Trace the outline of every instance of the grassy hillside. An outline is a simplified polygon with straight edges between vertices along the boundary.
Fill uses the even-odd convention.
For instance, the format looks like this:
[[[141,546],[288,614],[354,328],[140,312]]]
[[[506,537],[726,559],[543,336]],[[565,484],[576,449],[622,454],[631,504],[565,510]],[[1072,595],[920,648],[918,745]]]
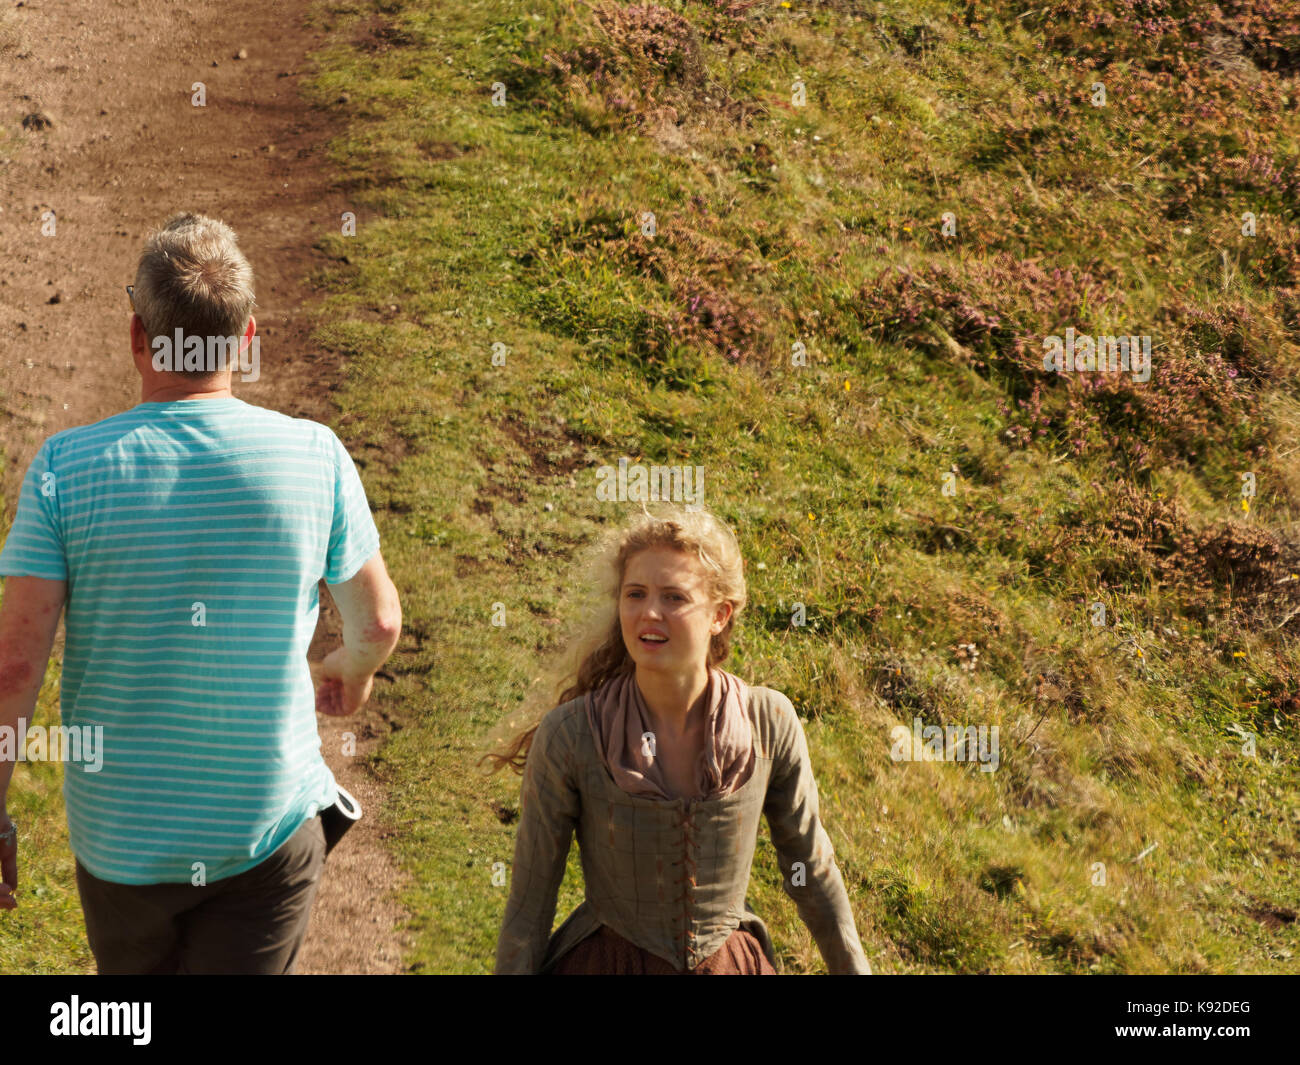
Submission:
[[[619,461],[704,466],[704,500],[739,533],[752,596],[728,669],[788,694],[804,719],[826,822],[876,972],[1284,972],[1297,968],[1300,689],[1297,423],[1300,21],[1281,0],[1222,0],[1213,19],[1195,2],[990,3],[716,0],[657,5],[360,0],[319,5],[315,19],[335,33],[311,92],[340,116],[330,159],[351,191],[358,231],[325,239],[331,325],[318,339],[349,357],[339,430],[357,458],[404,603],[406,633],[378,697],[393,734],[373,766],[388,786],[394,847],[416,884],[404,902],[418,916],[412,972],[490,972],[507,888],[492,885],[492,865],[512,858],[519,779],[476,769],[486,736],[519,702],[575,618],[581,549],[627,507],[596,500],[596,467]],[[999,727],[1000,766],[892,760],[891,728],[912,722]],[[781,880],[763,828],[750,891],[788,973],[825,971]],[[1043,370],[1043,339],[1074,333],[1150,337],[1151,376]],[[556,920],[582,900],[575,849]]]
[[[595,467],[619,460],[705,467],[705,499],[740,532],[753,596],[731,669],[788,693],[805,718],[827,822],[878,972],[1276,972],[1295,968],[1297,790],[1296,521],[1297,127],[1300,20],[1264,3],[1230,3],[1209,23],[1197,4],[967,4],[702,2],[650,5],[483,2],[325,4],[319,19],[340,33],[314,91],[349,117],[332,156],[354,190],[358,235],[334,239],[337,324],[322,339],[351,355],[351,385],[342,400],[408,615],[397,681],[384,699],[400,726],[380,761],[402,831],[393,841],[419,885],[407,902],[420,917],[413,970],[487,972],[507,889],[491,885],[492,863],[511,860],[519,781],[475,772],[482,737],[520,698],[574,618],[578,549],[624,509],[595,499]],[[1000,726],[1001,766],[892,761],[890,728],[912,722]],[[1043,337],[1074,332],[1151,337],[1152,375],[1043,372]],[[823,967],[761,840],[750,897],[773,930],[787,972]],[[556,920],[582,898],[574,856]]]

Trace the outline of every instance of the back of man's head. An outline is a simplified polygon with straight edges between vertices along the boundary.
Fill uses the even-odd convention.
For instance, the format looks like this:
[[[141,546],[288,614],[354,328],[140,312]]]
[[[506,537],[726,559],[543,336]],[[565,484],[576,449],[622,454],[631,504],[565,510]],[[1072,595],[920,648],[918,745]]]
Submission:
[[[240,337],[245,331],[254,306],[253,272],[238,246],[234,232],[222,222],[194,213],[181,213],[168,220],[162,228],[149,237],[139,261],[134,288],[134,307],[143,323],[149,345],[160,335],[171,341],[178,327],[186,337]],[[191,373],[184,376],[205,376]]]

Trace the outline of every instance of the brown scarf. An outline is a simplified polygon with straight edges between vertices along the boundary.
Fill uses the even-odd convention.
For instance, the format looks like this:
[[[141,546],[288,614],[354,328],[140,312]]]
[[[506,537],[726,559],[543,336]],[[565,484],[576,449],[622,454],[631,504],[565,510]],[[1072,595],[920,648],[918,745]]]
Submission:
[[[659,761],[649,754],[643,735],[652,731],[652,719],[632,670],[619,675],[586,696],[586,708],[593,738],[606,766],[617,785],[628,794],[671,801],[679,796],[670,796]],[[696,768],[696,794],[687,798],[708,800],[723,797],[744,784],[751,776],[755,765],[752,730],[748,714],[749,689],[744,680],[719,668],[710,668],[704,699],[707,741]]]

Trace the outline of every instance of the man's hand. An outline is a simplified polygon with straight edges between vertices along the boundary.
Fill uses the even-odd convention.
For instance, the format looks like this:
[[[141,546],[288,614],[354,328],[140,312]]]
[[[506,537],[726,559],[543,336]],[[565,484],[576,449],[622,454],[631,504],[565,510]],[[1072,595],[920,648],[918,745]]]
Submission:
[[[363,666],[357,667],[355,658],[346,646],[340,646],[318,663],[311,663],[313,681],[316,685],[316,711],[330,716],[348,716],[359,710],[367,701],[372,691],[374,673]]]
[[[17,887],[17,838],[16,832],[10,840],[0,842],[0,894],[0,910],[11,910],[17,908],[18,902],[13,893]],[[0,833],[7,832],[12,825],[7,815],[0,814]]]

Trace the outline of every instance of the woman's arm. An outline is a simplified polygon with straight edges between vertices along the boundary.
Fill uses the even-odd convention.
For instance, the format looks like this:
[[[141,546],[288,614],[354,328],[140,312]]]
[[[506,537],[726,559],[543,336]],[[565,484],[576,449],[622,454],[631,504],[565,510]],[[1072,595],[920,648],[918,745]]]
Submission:
[[[772,772],[764,807],[783,878],[783,888],[795,903],[801,916],[814,938],[831,974],[871,974],[871,969],[860,944],[853,914],[843,880],[834,858],[833,847],[819,819],[819,801],[803,728],[788,699],[781,695],[783,717],[774,737]]]
[[[540,724],[526,758],[521,795],[521,814],[511,875],[511,889],[498,941],[495,974],[535,974],[540,971],[549,941],[557,898],[580,808],[579,794],[572,776],[572,756],[559,733],[560,719],[549,713]]]

